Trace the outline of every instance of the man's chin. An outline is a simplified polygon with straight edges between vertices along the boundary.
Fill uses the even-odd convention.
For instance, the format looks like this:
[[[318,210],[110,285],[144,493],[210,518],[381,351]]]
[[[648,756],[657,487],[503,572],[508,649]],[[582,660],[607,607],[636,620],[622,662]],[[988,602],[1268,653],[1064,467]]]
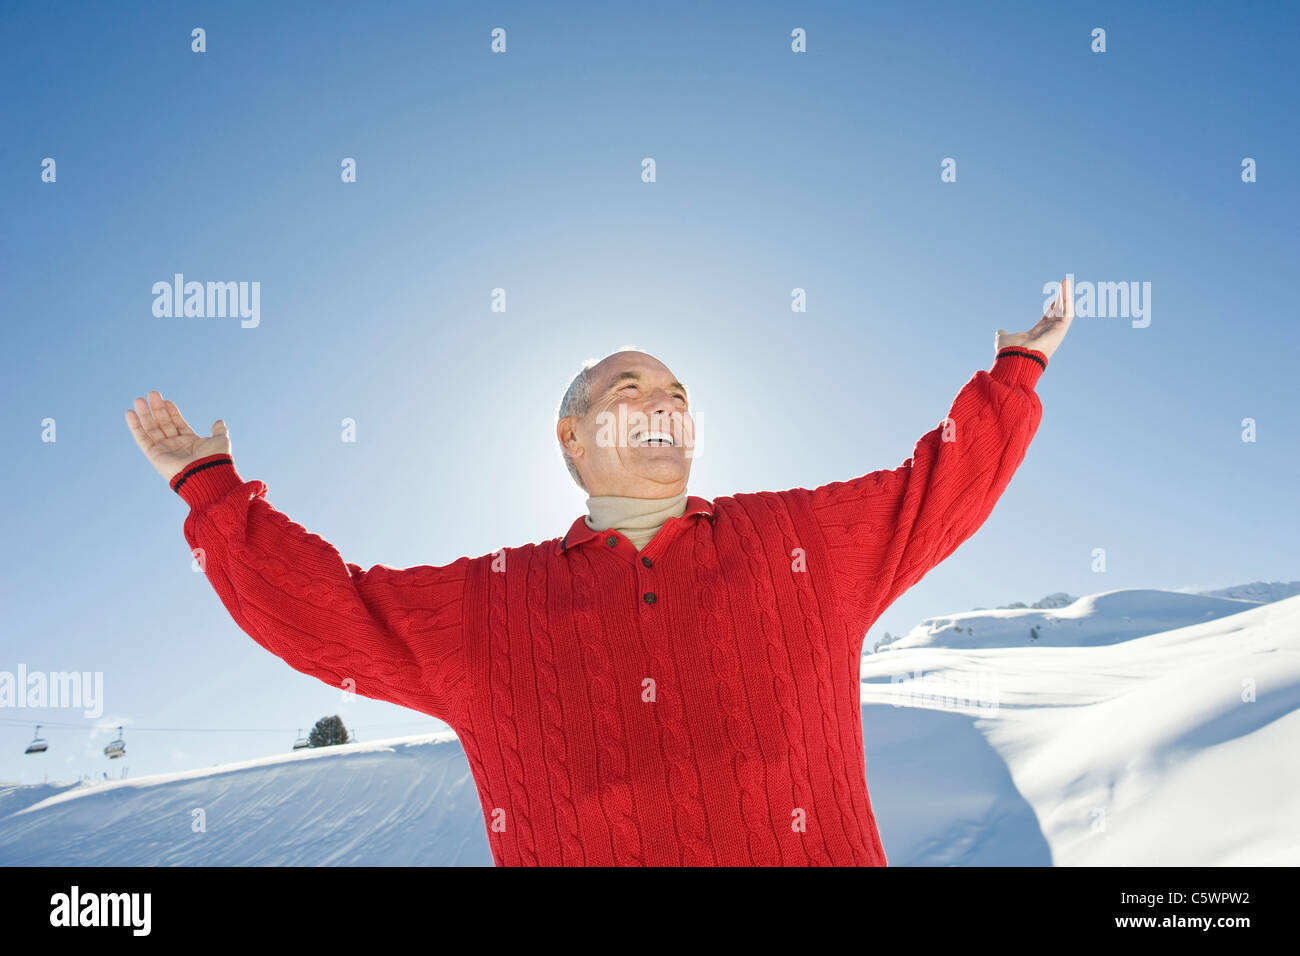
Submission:
[[[684,466],[680,461],[664,461],[656,463],[643,463],[642,467],[636,468],[633,472],[640,478],[663,485],[668,485],[685,482],[689,475],[689,468]]]

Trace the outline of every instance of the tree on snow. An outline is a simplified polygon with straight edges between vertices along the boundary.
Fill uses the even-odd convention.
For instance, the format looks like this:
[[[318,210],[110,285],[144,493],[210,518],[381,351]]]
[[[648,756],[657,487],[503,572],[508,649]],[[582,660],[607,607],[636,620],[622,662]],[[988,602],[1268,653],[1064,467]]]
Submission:
[[[309,734],[308,741],[310,747],[332,746],[349,742],[349,733],[338,715],[320,718]]]

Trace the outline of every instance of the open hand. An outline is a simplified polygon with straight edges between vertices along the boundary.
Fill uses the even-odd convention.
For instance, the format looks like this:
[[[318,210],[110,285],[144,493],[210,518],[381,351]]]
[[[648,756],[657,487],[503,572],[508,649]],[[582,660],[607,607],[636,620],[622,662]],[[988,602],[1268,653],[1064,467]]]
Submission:
[[[1064,337],[1074,317],[1071,281],[1067,278],[1061,281],[1056,298],[1048,311],[1033,328],[1026,332],[1012,334],[999,329],[996,336],[996,350],[1011,346],[1037,350],[1050,358]]]
[[[198,435],[183,418],[175,404],[169,400],[164,400],[157,390],[148,392],[148,403],[138,396],[134,401],[134,410],[125,411],[126,421],[139,447],[158,472],[168,481],[192,462],[212,454],[230,453],[231,446],[225,422],[218,419],[212,427],[212,434],[209,438]]]

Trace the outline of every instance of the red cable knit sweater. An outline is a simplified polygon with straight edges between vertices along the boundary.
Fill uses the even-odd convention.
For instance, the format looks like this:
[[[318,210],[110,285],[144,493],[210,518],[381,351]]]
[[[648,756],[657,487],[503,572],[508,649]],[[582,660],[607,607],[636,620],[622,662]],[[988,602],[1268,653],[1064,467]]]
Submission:
[[[293,668],[337,687],[352,679],[357,693],[438,716],[458,732],[476,783],[496,865],[886,865],[868,793],[859,700],[859,660],[865,632],[892,602],[981,527],[1021,461],[1042,417],[1034,387],[1047,362],[1041,351],[1002,349],[989,372],[978,371],[957,395],[945,424],[923,436],[903,466],[817,487],[689,500],[685,515],[670,520],[641,552],[615,531],[592,532],[579,516],[565,537],[435,566],[361,568],[267,503],[265,483],[241,479],[228,455],[194,461],[171,481],[191,509],[183,529],[191,548],[203,549],[207,577],[241,629]]]

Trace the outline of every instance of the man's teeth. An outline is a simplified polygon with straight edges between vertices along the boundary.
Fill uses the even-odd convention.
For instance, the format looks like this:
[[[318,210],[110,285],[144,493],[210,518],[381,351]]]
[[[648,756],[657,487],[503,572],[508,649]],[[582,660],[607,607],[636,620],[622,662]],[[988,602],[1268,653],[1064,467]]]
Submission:
[[[643,441],[648,444],[666,444],[671,446],[675,444],[671,435],[660,431],[637,432],[631,437],[634,442]]]

